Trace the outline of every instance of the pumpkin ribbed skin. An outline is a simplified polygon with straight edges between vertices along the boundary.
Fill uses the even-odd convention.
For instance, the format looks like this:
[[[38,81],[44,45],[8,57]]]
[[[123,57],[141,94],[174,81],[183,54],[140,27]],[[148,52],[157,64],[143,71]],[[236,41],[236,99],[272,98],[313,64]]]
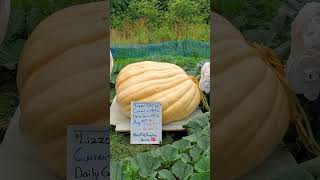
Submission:
[[[170,122],[181,120],[191,114],[199,105],[201,98],[200,90],[192,79],[188,76],[184,70],[177,65],[163,62],[143,61],[144,62],[133,63],[124,67],[118,75],[116,82],[116,90],[117,102],[120,106],[123,112],[130,118],[131,106],[131,101],[156,101],[161,102],[163,114],[162,115],[162,123],[166,124]]]
[[[20,95],[21,111],[21,122],[20,126],[22,131],[36,148],[41,157],[45,159],[51,169],[59,176],[64,177],[66,169],[66,145],[67,125],[83,125],[106,124],[108,116],[107,111],[107,99],[106,78],[108,56],[106,48],[108,38],[106,23],[106,2],[97,2],[73,6],[59,11],[48,17],[38,25],[25,44],[18,67],[17,83]]]
[[[214,111],[214,127],[212,131],[213,145],[214,154],[213,159],[214,179],[219,180],[226,180],[238,178],[254,168],[260,163],[267,158],[275,148],[281,141],[289,125],[289,108],[287,95],[280,81],[271,68],[265,64],[255,49],[249,45],[238,30],[222,17],[213,13],[212,34],[213,40],[212,52],[213,50],[213,63]]]

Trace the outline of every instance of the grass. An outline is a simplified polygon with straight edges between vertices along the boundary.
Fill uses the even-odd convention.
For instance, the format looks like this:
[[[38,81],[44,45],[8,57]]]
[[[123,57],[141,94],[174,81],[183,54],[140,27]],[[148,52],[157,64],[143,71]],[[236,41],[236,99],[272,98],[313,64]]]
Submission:
[[[122,160],[126,158],[131,157],[139,153],[146,152],[153,150],[165,145],[170,144],[179,139],[188,134],[185,132],[186,133],[180,132],[182,133],[164,132],[163,135],[163,141],[161,145],[134,145],[130,144],[130,134],[128,133],[121,133],[115,132],[112,128],[110,135],[110,150],[111,160],[115,160],[117,161]]]
[[[117,45],[140,44],[145,44],[158,43],[167,41],[184,40],[184,39],[193,40],[204,41],[209,42],[210,38],[210,25],[206,24],[189,24],[187,27],[182,25],[177,25],[173,28],[164,25],[158,29],[151,29],[146,26],[144,21],[141,20],[131,24],[126,24],[123,28],[119,29],[114,28],[110,30],[111,41],[111,45]]]

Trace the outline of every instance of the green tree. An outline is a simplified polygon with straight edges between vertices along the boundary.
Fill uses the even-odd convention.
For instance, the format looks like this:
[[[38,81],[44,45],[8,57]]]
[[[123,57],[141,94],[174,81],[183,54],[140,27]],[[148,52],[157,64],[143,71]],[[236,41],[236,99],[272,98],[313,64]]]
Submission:
[[[197,1],[199,5],[200,16],[202,17],[200,17],[203,21],[204,23],[209,24],[210,20],[210,0],[199,0]]]
[[[111,17],[111,27],[114,28],[120,28],[127,22],[129,18],[128,13],[128,8],[129,4],[134,0],[111,0],[111,7],[110,11]]]
[[[129,6],[129,12],[130,18],[134,19],[132,20],[142,19],[146,20],[148,24],[151,27],[161,24],[162,19],[161,17],[162,13],[156,8],[157,6],[158,0],[136,0],[131,2]]]
[[[192,0],[171,0],[168,5],[168,10],[167,17],[168,19],[172,24],[185,22],[186,23],[198,23],[200,19],[199,18],[200,11],[199,9],[199,5],[196,1]]]
[[[162,12],[167,12],[168,10],[168,5],[170,1],[171,0],[158,0],[157,5],[158,10]]]

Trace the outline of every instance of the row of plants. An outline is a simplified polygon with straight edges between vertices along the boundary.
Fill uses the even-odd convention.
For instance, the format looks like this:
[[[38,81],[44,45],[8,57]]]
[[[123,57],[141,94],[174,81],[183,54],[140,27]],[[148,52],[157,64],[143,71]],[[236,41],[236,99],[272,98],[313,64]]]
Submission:
[[[139,153],[133,157],[129,157],[121,161],[111,161],[111,176],[115,180],[137,180],[146,179],[150,180],[155,179],[165,179],[169,180],[180,179],[200,180],[210,179],[210,112],[199,113],[186,124],[184,126],[188,132],[189,136],[185,136],[171,144],[168,144],[157,149],[142,153]]]

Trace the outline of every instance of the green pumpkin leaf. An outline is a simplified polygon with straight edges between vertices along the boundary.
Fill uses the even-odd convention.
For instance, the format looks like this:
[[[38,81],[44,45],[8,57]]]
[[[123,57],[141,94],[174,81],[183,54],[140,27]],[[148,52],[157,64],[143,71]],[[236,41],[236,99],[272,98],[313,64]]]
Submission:
[[[210,172],[210,157],[208,156],[204,156],[206,157],[203,157],[198,161],[196,163],[194,166],[194,167],[196,171],[201,173],[204,172]]]
[[[193,161],[195,161],[199,159],[201,155],[202,151],[199,147],[196,146],[192,148],[189,152],[190,155]]]
[[[182,153],[181,155],[180,153],[180,158],[182,162],[187,163],[191,162],[191,158],[188,154],[184,153]]]
[[[272,174],[270,179],[273,180],[315,180],[313,176],[302,168],[301,168],[297,166],[295,167],[286,168],[279,170],[278,170],[273,174]]]
[[[204,128],[202,132],[204,134],[202,135],[210,136],[210,127],[208,123],[208,126]]]
[[[131,161],[133,165],[139,168],[139,173],[142,177],[146,178],[151,174],[157,169],[161,166],[161,163],[159,159],[155,157],[148,155],[145,153],[141,153],[133,157]]]
[[[172,167],[172,171],[175,176],[179,179],[181,180],[185,180],[189,178],[193,173],[193,167],[189,164],[185,163],[181,161],[179,161],[175,163]]]
[[[159,171],[159,174],[158,172],[159,176],[160,179],[169,180],[175,180],[175,178],[173,174],[169,170],[165,169],[164,168],[163,170]]]
[[[204,113],[199,113],[197,114],[189,121],[184,125],[182,126],[187,129],[187,131],[191,134],[201,131],[207,126],[208,126],[210,118],[210,113],[208,112]]]
[[[161,156],[161,152],[160,154],[159,149],[155,149],[157,150],[152,150],[148,152],[148,154],[154,157],[160,157]]]
[[[191,176],[190,180],[210,180],[210,173],[208,172],[204,173],[196,173]]]
[[[180,152],[184,152],[185,151],[190,147],[191,143],[191,142],[185,139],[180,139],[182,140],[176,141],[174,142],[173,145],[175,147],[178,149],[179,149]]]
[[[19,57],[25,41],[24,39],[17,39],[19,40],[12,41],[10,42],[6,41],[0,45],[0,66],[2,66],[6,67],[10,69],[14,69],[16,64],[17,64]]]
[[[210,148],[210,137],[205,135],[204,135],[200,137],[197,143],[198,146],[204,150],[208,150],[206,149]]]
[[[158,151],[162,160],[165,161],[173,161],[177,159],[178,157],[178,149],[173,147],[174,146],[168,145],[161,147],[158,149]]]
[[[192,143],[197,143],[202,136],[208,136],[210,139],[209,135],[210,137],[210,127],[208,126],[206,127],[202,130],[198,132],[196,132],[188,136],[183,137],[182,139],[184,139],[190,141]]]
[[[127,180],[135,179],[138,175],[139,177],[138,172],[138,167],[137,167],[131,163],[130,163],[125,167],[125,171],[123,171],[124,179]]]
[[[190,141],[192,143],[196,143],[199,137],[200,138],[201,137],[201,133],[194,133],[194,134],[187,136],[186,136],[181,139],[184,139]]]
[[[320,156],[318,156],[318,157],[304,162],[300,164],[300,167],[304,168],[306,170],[314,176],[319,177],[320,177]]]
[[[147,180],[159,180],[155,177],[148,177]]]
[[[115,161],[112,161],[111,159],[110,166],[110,176],[115,180],[122,180],[124,178],[123,174],[124,168],[122,164]]]

